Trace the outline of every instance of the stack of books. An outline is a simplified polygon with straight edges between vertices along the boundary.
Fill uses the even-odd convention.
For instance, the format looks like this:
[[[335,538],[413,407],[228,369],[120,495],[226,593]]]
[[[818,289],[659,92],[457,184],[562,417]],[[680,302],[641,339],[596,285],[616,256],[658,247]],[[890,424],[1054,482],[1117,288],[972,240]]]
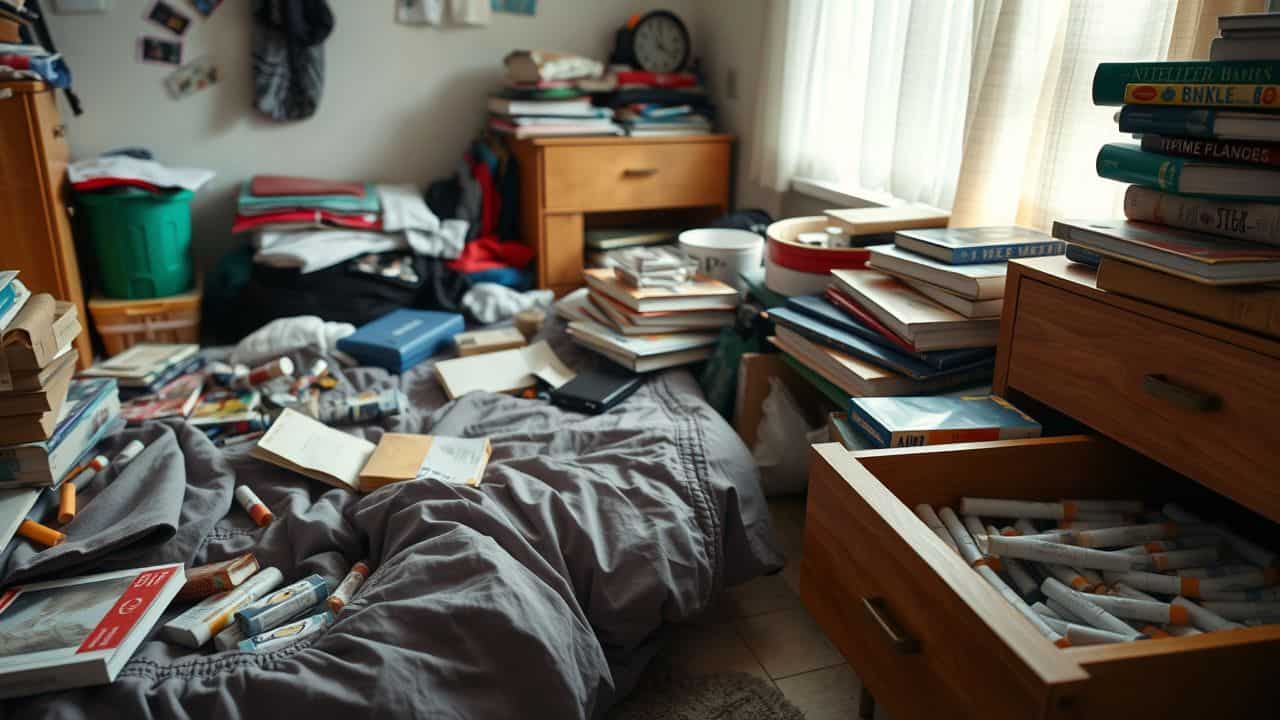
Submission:
[[[1053,236],[1069,241],[1068,258],[1099,266],[1098,284],[1101,288],[1280,338],[1280,289],[1270,284],[1280,282],[1280,88],[1271,84],[1280,71],[1280,13],[1220,17],[1221,38],[1215,41],[1215,55],[1257,59],[1180,62],[1101,63],[1095,73],[1092,96],[1096,105],[1121,106],[1117,119],[1120,131],[1140,136],[1140,143],[1108,143],[1098,152],[1097,167],[1100,177],[1130,183],[1124,199],[1124,218],[1056,221]]]
[[[590,269],[583,272],[587,287],[565,297],[557,305],[557,311],[569,322],[568,333],[579,344],[635,372],[644,372],[701,361],[713,353],[721,329],[734,323],[739,294],[732,286],[704,276],[696,276],[686,283],[670,286],[637,288],[626,282],[616,269]]]
[[[613,120],[612,110],[592,105],[591,93],[612,89],[612,84],[601,79],[603,68],[602,63],[582,57],[545,51],[514,51],[504,59],[506,78],[504,87],[488,101],[489,129],[521,139],[543,137],[591,135],[620,135],[623,131]]]
[[[624,129],[627,135],[643,137],[710,134],[712,130],[712,110],[705,87],[696,74],[687,72],[659,73],[617,66],[607,80],[614,85],[613,91],[598,97],[598,104],[613,108],[615,118]]]
[[[585,254],[586,268],[613,268],[625,261],[625,257],[635,248],[654,246],[674,249],[679,229],[664,227],[618,227],[610,228],[587,229],[585,233]]]
[[[94,365],[81,373],[82,377],[111,378],[118,383],[121,395],[128,400],[152,398],[163,393],[171,397],[178,391],[175,387],[166,387],[183,376],[195,373],[203,367],[205,361],[198,355],[199,345],[182,343],[139,343],[121,353]]]

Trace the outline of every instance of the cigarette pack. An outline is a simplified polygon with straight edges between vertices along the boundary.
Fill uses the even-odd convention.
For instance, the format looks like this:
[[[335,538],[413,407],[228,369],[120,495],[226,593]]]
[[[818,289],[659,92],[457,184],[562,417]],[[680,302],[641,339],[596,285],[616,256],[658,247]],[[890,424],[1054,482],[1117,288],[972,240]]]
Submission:
[[[204,598],[217,593],[228,591],[240,585],[258,571],[259,565],[254,553],[246,553],[238,557],[189,569],[186,574],[187,581],[177,596],[177,600],[191,600]]]
[[[460,314],[401,308],[362,326],[353,334],[338,341],[338,349],[351,355],[365,364],[381,367],[393,373],[402,373],[434,354],[452,340],[455,335],[464,330],[465,322]]]
[[[472,331],[460,333],[453,338],[460,357],[521,347],[527,345],[526,337],[513,327]]]
[[[274,628],[297,617],[313,606],[323,602],[330,592],[329,584],[321,575],[313,574],[239,609],[235,613],[235,620],[246,636],[252,637]]]
[[[145,638],[184,582],[182,564],[170,564],[11,587],[0,593],[0,698],[10,698],[69,688],[111,683]]]
[[[292,643],[320,632],[333,621],[334,617],[332,613],[327,610],[296,621],[288,623],[241,641],[238,646],[240,650],[251,651],[265,651],[274,650],[287,644]]]
[[[282,572],[274,568],[266,568],[256,574],[243,584],[235,589],[209,597],[171,620],[162,627],[161,635],[167,639],[191,648],[198,648],[221,631],[231,622],[236,611],[248,605],[283,582]]]

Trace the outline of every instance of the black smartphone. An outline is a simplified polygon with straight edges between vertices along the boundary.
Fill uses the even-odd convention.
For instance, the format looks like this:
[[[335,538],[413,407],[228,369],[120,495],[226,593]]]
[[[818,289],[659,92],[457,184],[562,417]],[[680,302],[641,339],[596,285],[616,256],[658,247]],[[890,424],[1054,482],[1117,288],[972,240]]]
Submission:
[[[590,414],[598,414],[606,411],[617,405],[635,391],[643,382],[644,376],[621,369],[608,368],[581,372],[572,380],[549,393],[551,403],[567,409]]]

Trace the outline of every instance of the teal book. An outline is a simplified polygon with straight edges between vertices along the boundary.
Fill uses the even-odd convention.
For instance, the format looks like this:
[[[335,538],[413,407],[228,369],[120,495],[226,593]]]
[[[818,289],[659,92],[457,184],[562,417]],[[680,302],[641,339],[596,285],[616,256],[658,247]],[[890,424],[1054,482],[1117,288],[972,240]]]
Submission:
[[[1124,104],[1126,86],[1132,83],[1213,83],[1274,84],[1280,81],[1280,61],[1237,61],[1225,62],[1191,61],[1174,62],[1168,61],[1151,61],[1147,62],[1124,62],[1100,63],[1095,72],[1092,88],[1092,96],[1095,106],[1118,106]]]
[[[1280,197],[1280,172],[1269,168],[1216,163],[1149,152],[1134,144],[1112,143],[1101,147],[1096,160],[1096,170],[1101,177],[1181,195],[1242,200],[1274,200]]]
[[[905,397],[850,397],[849,420],[879,447],[911,447],[951,443],[1014,439],[1039,437],[1042,429],[1040,424],[998,395],[953,397],[939,396]]]
[[[252,183],[247,182],[242,184],[240,193],[237,200],[239,212],[243,214],[261,213],[275,210],[296,208],[325,210],[344,213],[380,213],[380,201],[375,185],[366,182],[364,196],[338,195],[254,196],[251,189]]]

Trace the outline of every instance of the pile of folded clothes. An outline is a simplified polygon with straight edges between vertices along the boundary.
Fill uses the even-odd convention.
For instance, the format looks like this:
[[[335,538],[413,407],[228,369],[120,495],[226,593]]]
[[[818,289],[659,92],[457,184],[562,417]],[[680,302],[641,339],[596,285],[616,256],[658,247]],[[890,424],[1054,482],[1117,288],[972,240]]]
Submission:
[[[134,154],[110,153],[68,165],[68,178],[75,192],[81,194],[110,191],[131,187],[154,193],[163,193],[178,190],[197,191],[213,178],[215,173],[210,170],[167,166],[148,158],[138,156],[135,149]]]
[[[233,233],[254,233],[255,262],[277,268],[293,268],[306,275],[362,256],[400,250],[425,256],[450,259],[459,257],[467,239],[468,223],[461,220],[442,220],[430,211],[417,187],[413,186],[331,181],[289,176],[256,175],[241,188]]]

